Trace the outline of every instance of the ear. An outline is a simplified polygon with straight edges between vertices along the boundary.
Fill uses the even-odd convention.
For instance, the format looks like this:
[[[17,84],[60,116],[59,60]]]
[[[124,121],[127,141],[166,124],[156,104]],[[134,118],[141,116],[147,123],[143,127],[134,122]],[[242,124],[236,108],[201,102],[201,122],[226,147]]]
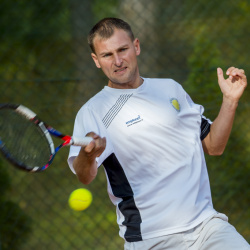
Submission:
[[[138,38],[136,38],[133,43],[134,43],[135,51],[136,51],[136,55],[139,56],[141,51],[140,48],[140,42]]]
[[[101,66],[100,65],[97,57],[96,54],[92,53],[91,52],[91,56],[94,61],[97,68],[101,68]]]

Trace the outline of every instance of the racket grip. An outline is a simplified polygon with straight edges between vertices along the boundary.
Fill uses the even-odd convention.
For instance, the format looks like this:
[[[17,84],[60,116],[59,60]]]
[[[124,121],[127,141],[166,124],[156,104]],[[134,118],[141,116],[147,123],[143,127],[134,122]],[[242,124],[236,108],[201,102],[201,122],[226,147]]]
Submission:
[[[72,141],[72,145],[79,146],[86,146],[94,139],[91,137],[85,137],[81,138],[77,137],[72,137],[73,143]]]

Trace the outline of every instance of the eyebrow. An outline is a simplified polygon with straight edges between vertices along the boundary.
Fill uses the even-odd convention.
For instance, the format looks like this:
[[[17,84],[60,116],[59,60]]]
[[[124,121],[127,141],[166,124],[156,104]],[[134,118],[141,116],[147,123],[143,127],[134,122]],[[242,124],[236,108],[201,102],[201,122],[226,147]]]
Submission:
[[[101,53],[98,55],[102,56],[110,54],[111,54],[113,53],[109,51],[105,51]],[[127,44],[125,44],[121,46],[116,49],[116,51],[118,51],[124,48],[130,46]]]

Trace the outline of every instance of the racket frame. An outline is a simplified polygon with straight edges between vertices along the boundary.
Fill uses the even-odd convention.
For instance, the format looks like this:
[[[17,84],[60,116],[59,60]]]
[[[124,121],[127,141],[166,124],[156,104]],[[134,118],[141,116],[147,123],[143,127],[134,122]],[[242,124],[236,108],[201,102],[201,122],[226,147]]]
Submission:
[[[39,166],[29,167],[22,163],[15,160],[4,146],[4,144],[0,136],[0,150],[5,157],[15,166],[23,170],[30,172],[39,172],[44,170],[48,168],[52,163],[56,154],[62,147],[67,146],[73,145],[78,146],[85,146],[92,141],[92,137],[75,138],[68,135],[65,135],[60,132],[49,125],[48,125],[38,118],[37,114],[32,111],[28,108],[22,105],[14,104],[4,103],[0,105],[0,109],[11,109],[18,113],[37,126],[42,132],[45,136],[47,140],[50,149],[50,153],[49,160],[44,166]],[[51,135],[55,137],[59,138],[64,141],[64,142],[55,148]]]

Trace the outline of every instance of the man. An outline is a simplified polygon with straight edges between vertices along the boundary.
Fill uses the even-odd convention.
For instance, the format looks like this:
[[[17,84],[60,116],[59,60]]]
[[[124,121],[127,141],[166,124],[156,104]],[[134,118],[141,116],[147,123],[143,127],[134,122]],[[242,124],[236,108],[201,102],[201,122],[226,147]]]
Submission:
[[[223,96],[223,102],[218,116],[213,123],[203,115],[203,107],[193,103],[191,99],[179,84],[170,79],[153,79],[140,77],[137,58],[140,54],[140,42],[134,36],[129,25],[122,20],[114,18],[107,18],[102,20],[93,27],[89,34],[88,41],[92,51],[91,55],[97,67],[102,69],[108,80],[108,85],[81,108],[76,117],[73,136],[91,136],[94,140],[85,147],[71,147],[68,161],[71,168],[82,183],[89,184],[96,177],[98,166],[103,165],[105,169],[108,183],[108,192],[111,200],[117,208],[117,219],[120,229],[119,235],[125,239],[125,249],[235,249],[250,249],[248,244],[227,221],[227,216],[217,213],[213,208],[204,152],[213,155],[221,155],[225,149],[231,130],[238,102],[247,85],[246,77],[243,70],[232,67],[226,71],[228,78],[224,79],[222,69],[218,68],[218,80]]]

